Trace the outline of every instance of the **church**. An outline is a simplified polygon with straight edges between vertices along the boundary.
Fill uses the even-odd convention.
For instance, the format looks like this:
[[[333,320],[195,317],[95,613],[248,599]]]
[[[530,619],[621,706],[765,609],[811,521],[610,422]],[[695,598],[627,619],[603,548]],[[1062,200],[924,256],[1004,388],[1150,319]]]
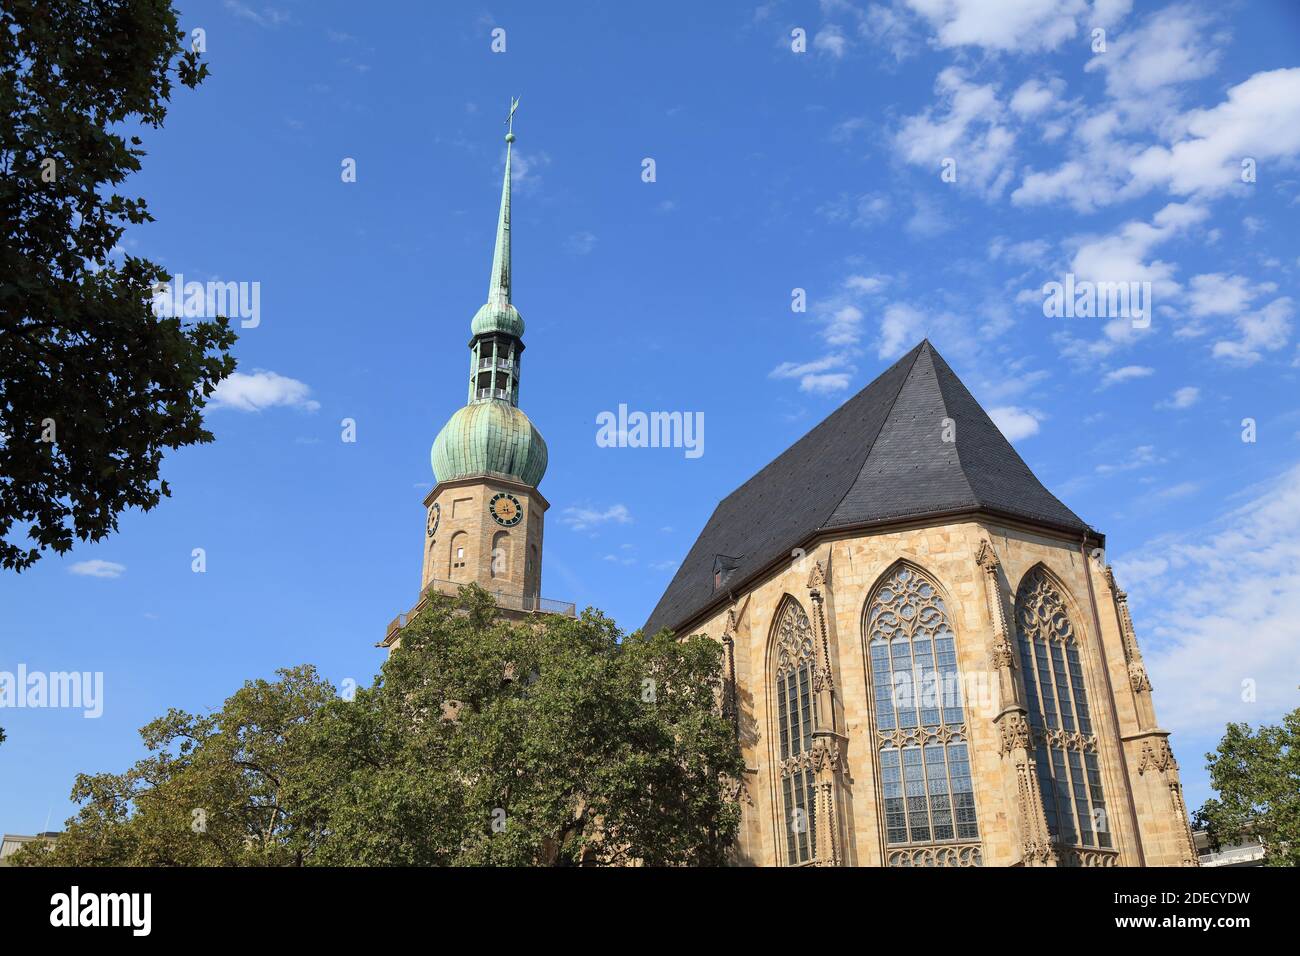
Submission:
[[[742,779],[728,782],[743,810],[736,864],[780,866],[1196,866],[1197,856],[1168,735],[1157,723],[1148,678],[1125,598],[1104,556],[1105,539],[1043,486],[930,342],[925,340],[719,503],[646,622],[646,630],[707,635],[723,647],[723,709],[734,724],[747,766]],[[427,497],[420,599],[390,624],[380,647],[397,647],[402,628],[431,592],[449,593],[471,581],[494,593],[503,615],[575,614],[574,606],[541,598],[544,515],[549,505],[538,489],[548,462],[547,445],[519,405],[524,323],[511,298],[511,126],[487,301],[472,319],[466,402],[438,433],[431,450],[436,484]]]

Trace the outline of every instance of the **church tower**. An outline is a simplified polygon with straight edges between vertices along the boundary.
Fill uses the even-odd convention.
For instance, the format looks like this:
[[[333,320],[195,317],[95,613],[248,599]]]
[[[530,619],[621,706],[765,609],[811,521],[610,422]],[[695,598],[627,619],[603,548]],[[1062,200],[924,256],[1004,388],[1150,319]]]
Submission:
[[[487,300],[473,317],[469,342],[470,360],[466,404],[452,415],[432,443],[431,462],[437,483],[424,502],[426,510],[420,601],[431,590],[454,595],[460,586],[474,583],[493,593],[504,613],[511,616],[542,610],[541,575],[544,517],[549,504],[537,489],[547,467],[547,447],[540,433],[519,406],[524,323],[512,300],[511,225],[511,156],[514,114],[519,101],[511,101],[503,186]],[[406,616],[394,621],[382,646],[392,646]],[[560,613],[571,613],[571,606],[557,607]]]
[[[547,465],[547,448],[541,435],[519,406],[524,323],[512,301],[511,225],[511,152],[515,136],[512,129],[517,100],[511,104],[501,202],[487,299],[472,319],[467,400],[439,432],[432,446],[431,461],[437,484],[425,502],[427,513],[422,588],[436,582],[456,586],[473,582],[500,595],[500,604],[522,610],[535,610],[540,594],[544,513],[549,505],[537,490]]]

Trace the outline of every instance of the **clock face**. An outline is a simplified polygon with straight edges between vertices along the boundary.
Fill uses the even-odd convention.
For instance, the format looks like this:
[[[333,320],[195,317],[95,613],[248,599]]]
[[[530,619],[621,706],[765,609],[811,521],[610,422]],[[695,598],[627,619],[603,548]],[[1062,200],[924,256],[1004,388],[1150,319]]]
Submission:
[[[430,510],[427,523],[427,536],[431,538],[435,534],[439,524],[440,516],[440,504],[435,502]]]
[[[497,523],[508,527],[516,525],[521,521],[523,513],[522,505],[516,497],[507,493],[498,493],[491,498],[489,504],[489,510],[493,518]]]

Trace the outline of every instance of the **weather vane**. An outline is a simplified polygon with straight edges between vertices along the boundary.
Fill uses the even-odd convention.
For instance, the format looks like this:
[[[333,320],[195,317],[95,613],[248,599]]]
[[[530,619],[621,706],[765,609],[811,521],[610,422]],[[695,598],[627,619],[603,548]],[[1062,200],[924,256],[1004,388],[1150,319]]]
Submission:
[[[513,142],[515,138],[513,131],[513,118],[519,104],[519,98],[512,98],[509,112],[507,120],[508,130],[506,138],[506,142]]]

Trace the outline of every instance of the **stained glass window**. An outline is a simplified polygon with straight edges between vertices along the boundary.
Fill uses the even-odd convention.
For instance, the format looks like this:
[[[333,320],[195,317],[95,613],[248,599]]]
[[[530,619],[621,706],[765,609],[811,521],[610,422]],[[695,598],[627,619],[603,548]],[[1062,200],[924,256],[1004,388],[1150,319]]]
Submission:
[[[1019,651],[1041,791],[1049,833],[1062,844],[1106,848],[1113,847],[1103,794],[1097,748],[1086,691],[1079,648],[1064,600],[1056,584],[1041,566],[1025,577],[1016,596],[1016,615]]]
[[[887,844],[893,845],[926,844],[979,840],[961,685],[953,633],[947,619],[945,606],[934,584],[914,568],[901,564],[875,592],[867,609],[866,631]]]
[[[804,757],[811,749],[816,710],[813,688],[815,658],[812,627],[805,612],[796,601],[788,601],[777,624],[775,683],[778,730],[780,786],[787,864],[809,863],[815,855],[815,795],[814,774]]]

